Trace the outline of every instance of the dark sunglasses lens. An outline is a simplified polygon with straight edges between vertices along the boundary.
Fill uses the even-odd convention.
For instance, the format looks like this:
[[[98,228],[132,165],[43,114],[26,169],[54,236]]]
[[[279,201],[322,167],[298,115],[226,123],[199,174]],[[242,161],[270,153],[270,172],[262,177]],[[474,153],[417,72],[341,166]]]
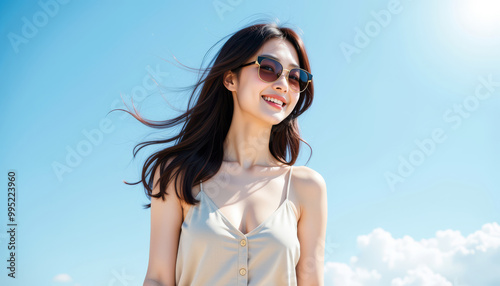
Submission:
[[[280,63],[271,59],[263,59],[260,64],[259,74],[261,79],[268,82],[272,82],[276,80],[281,75],[282,69],[282,67]]]
[[[290,84],[290,88],[291,88],[296,91],[300,91],[304,88],[307,83],[307,76],[304,72],[303,70],[296,69],[292,69],[289,74],[288,77],[288,84]]]
[[[305,89],[308,83],[308,76],[306,72],[300,69],[293,69],[290,71],[289,78],[289,83],[292,89],[296,91],[301,91]]]
[[[261,61],[259,71],[259,75],[262,80],[269,82],[273,82],[277,80],[281,75],[283,71],[282,65],[278,62],[272,59],[265,58]],[[308,81],[308,74],[304,70],[298,69],[292,69],[289,74],[288,79],[289,84],[292,90],[301,92],[307,87]]]

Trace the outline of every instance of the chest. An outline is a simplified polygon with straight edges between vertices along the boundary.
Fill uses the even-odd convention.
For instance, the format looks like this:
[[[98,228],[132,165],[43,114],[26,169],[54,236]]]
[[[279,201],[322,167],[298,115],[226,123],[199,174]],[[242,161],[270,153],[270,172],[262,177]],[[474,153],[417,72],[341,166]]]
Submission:
[[[258,182],[251,186],[232,186],[226,185],[224,189],[218,184],[214,184],[209,181],[203,183],[201,189],[199,184],[193,187],[193,195],[199,199],[204,199],[215,208],[220,215],[243,234],[247,234],[267,221],[271,220],[273,216],[280,212],[289,205],[294,213],[296,221],[298,221],[300,214],[298,210],[299,203],[291,185],[287,195],[286,184],[279,180],[275,180],[260,184]],[[192,206],[184,203],[183,208],[183,221],[184,221]]]

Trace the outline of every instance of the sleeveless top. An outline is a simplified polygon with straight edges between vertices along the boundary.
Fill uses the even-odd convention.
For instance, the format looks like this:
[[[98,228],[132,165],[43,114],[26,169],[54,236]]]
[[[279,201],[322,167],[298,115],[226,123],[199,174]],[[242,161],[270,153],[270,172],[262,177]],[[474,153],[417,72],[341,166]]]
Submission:
[[[244,285],[274,286],[285,285],[297,285],[297,281],[295,269],[300,257],[300,245],[297,234],[297,218],[288,199],[290,180],[293,166],[290,166],[285,200],[271,215],[253,230],[245,234],[231,224],[229,220],[221,213],[216,205],[204,191],[200,180],[200,190],[196,198],[200,200],[199,204],[191,206],[181,227],[181,231],[176,262],[176,285],[182,286],[189,285],[195,286]]]

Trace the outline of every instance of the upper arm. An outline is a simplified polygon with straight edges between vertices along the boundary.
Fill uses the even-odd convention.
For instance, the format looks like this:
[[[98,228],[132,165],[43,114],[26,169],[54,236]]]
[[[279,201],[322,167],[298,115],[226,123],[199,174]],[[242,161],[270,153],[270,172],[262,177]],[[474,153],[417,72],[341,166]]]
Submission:
[[[327,193],[325,181],[321,175],[315,171],[307,167],[299,180],[296,188],[300,188],[301,212],[300,218],[298,222],[298,237],[300,244],[300,258],[296,268],[298,283],[299,286],[310,285],[324,285],[324,257],[327,219]]]
[[[181,203],[175,192],[174,185],[171,180],[167,186],[165,199],[151,197],[151,221],[150,240],[149,263],[145,279],[151,279],[166,285],[175,285],[175,272],[177,253],[182,220],[182,210]],[[153,178],[155,185],[159,177],[159,168],[157,168]],[[153,187],[153,194],[159,193],[159,184]]]

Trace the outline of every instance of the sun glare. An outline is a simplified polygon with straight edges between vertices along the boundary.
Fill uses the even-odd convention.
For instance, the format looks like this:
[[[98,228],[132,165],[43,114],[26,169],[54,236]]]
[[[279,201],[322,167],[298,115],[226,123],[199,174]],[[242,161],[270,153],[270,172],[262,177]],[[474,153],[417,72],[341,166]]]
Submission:
[[[500,0],[460,0],[455,2],[456,8],[458,8],[458,15],[461,25],[467,30],[475,34],[487,36],[493,36],[495,35],[500,36]]]

